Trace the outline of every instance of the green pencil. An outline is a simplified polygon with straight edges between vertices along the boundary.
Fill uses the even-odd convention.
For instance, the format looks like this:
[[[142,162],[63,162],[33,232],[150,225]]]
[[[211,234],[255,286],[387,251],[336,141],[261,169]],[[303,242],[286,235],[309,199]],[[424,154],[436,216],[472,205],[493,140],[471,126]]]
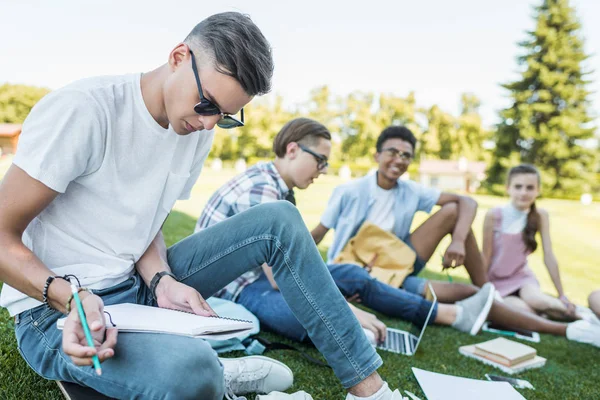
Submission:
[[[78,312],[85,336],[88,343],[89,347],[95,348],[93,340],[87,321],[80,298],[78,294],[78,288],[73,284],[71,284],[71,288]],[[97,354],[92,356],[93,365],[97,375],[101,375],[102,373],[100,362]]]

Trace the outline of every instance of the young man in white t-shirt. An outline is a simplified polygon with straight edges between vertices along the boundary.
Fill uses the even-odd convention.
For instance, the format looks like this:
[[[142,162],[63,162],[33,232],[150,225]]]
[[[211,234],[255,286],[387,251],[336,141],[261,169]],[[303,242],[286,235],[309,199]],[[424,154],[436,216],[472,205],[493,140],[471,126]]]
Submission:
[[[376,399],[397,399],[375,371],[383,364],[333,282],[297,210],[287,202],[262,205],[187,238],[167,249],[160,229],[176,200],[188,198],[210,148],[215,124],[227,128],[243,125],[242,109],[255,96],[269,91],[273,68],[270,45],[249,17],[234,12],[214,15],[199,23],[186,38],[169,53],[167,63],[149,73],[82,80],[49,94],[35,106],[25,122],[17,154],[0,187],[0,280],[4,281],[1,303],[15,318],[15,332],[21,354],[38,374],[50,379],[74,382],[115,398],[221,399],[225,392],[264,392],[287,389],[292,383],[291,371],[284,365],[264,357],[220,361],[207,342],[181,336],[129,333],[117,335],[117,329],[105,329],[104,304],[137,303],[210,315],[214,313],[204,299],[249,270],[266,262],[271,267],[283,295],[351,397],[375,395]],[[76,311],[69,312],[63,331],[56,329],[56,322],[73,304],[67,275],[93,292],[79,292],[96,347],[88,347]],[[102,361],[102,376],[89,369],[94,354]]]

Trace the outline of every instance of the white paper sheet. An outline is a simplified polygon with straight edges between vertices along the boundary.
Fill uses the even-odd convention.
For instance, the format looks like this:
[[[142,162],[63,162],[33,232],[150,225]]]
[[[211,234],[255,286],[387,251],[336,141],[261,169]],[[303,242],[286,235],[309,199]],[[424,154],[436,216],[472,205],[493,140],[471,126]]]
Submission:
[[[426,396],[428,400],[479,400],[483,399],[488,400],[526,400],[522,395],[507,382],[496,382],[472,379],[459,377],[432,372],[416,368],[412,368],[413,373]]]

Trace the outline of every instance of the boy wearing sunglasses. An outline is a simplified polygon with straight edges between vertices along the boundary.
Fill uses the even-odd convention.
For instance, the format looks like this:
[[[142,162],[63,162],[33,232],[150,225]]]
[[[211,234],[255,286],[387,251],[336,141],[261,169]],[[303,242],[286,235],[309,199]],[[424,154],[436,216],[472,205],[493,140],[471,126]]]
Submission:
[[[75,382],[113,398],[217,399],[236,394],[287,389],[292,383],[292,374],[285,365],[265,357],[220,360],[206,342],[182,336],[130,333],[117,334],[117,329],[105,329],[104,304],[137,303],[213,316],[214,312],[204,300],[247,271],[266,262],[273,267],[275,279],[287,301],[348,392],[361,397],[383,392],[388,400],[393,396],[376,371],[382,363],[333,282],[298,212],[288,202],[262,205],[185,239],[167,249],[160,229],[176,200],[188,198],[209,151],[216,125],[229,129],[244,124],[242,109],[253,97],[269,92],[273,70],[271,47],[256,25],[245,15],[231,12],[214,15],[198,24],[183,41],[171,51],[165,64],[147,73],[86,79],[50,93],[35,106],[24,124],[16,157],[0,185],[0,279],[3,283],[1,303],[15,319],[15,331],[20,352],[36,372],[47,379]],[[95,345],[89,348],[76,310],[69,312],[62,332],[55,323],[69,309],[75,309],[69,282],[76,277],[84,289],[79,294]],[[102,361],[102,368],[95,373],[89,368],[95,355]]]

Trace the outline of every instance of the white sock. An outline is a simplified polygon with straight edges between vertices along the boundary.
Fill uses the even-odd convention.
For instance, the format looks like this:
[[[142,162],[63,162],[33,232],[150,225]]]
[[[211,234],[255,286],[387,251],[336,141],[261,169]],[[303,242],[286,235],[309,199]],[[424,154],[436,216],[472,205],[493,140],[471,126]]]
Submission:
[[[463,307],[460,305],[456,305],[456,316],[455,321],[450,325],[453,327],[454,327],[459,323],[461,318],[462,318],[463,312]]]
[[[359,400],[384,400],[388,398],[392,393],[390,389],[389,388],[388,383],[384,381],[383,385],[382,386],[377,392],[370,396],[366,397],[360,397],[352,395],[350,395],[352,399]]]

